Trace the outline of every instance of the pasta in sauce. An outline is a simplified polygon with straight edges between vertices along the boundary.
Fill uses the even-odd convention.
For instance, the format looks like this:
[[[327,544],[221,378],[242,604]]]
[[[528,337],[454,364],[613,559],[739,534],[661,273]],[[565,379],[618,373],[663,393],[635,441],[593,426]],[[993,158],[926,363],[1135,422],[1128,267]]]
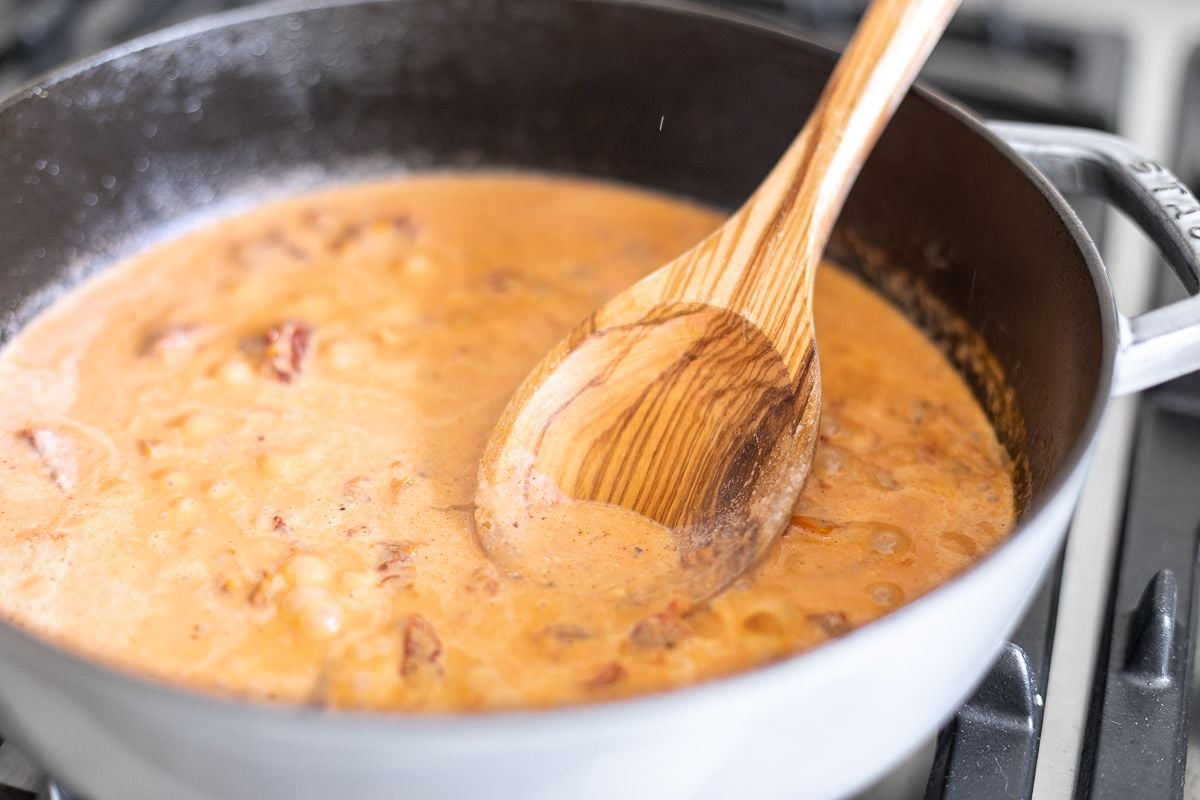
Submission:
[[[329,190],[222,221],[139,255],[68,295],[17,336],[0,357],[0,459],[6,478],[0,513],[0,612],[20,625],[113,666],[200,689],[267,699],[382,710],[469,710],[560,705],[661,690],[741,670],[812,647],[870,621],[947,580],[1000,541],[1014,522],[1013,488],[1007,456],[966,385],[920,331],[866,286],[830,264],[821,267],[815,304],[824,393],[821,445],[793,524],[764,562],[732,588],[703,606],[642,606],[615,580],[601,605],[576,603],[569,588],[511,579],[491,566],[471,534],[471,514],[478,456],[506,400],[532,365],[591,309],[702,237],[722,221],[718,213],[687,202],[611,184],[514,173],[423,175]],[[630,550],[627,569],[636,572],[640,553]]]

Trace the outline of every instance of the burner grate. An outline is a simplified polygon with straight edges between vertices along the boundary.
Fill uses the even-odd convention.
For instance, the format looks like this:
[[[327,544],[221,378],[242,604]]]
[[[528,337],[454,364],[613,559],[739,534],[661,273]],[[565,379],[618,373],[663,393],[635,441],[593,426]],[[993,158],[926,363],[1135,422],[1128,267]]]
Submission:
[[[1081,756],[1077,797],[1089,800],[1170,800],[1183,797],[1187,749],[1188,695],[1192,663],[1189,644],[1200,518],[1200,461],[1200,381],[1186,379],[1148,393],[1140,408],[1125,521],[1098,670]]]
[[[938,736],[934,760],[925,794],[925,800],[980,800],[984,798],[1030,798],[1032,793],[1048,675],[1061,570],[1060,562],[1040,591],[1019,627],[976,692]]]

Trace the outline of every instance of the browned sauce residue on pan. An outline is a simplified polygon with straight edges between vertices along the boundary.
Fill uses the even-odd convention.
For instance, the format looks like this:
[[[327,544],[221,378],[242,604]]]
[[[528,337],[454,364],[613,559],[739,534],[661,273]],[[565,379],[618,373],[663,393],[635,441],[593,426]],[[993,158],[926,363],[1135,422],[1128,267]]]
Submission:
[[[964,383],[916,328],[863,284],[827,265],[818,278],[816,312],[824,385],[824,419],[816,465],[790,530],[757,570],[706,606],[642,605],[621,584],[649,555],[635,545],[613,547],[600,605],[577,602],[570,589],[501,575],[482,555],[469,529],[478,457],[499,411],[531,365],[586,313],[717,226],[718,214],[685,202],[614,185],[518,174],[431,175],[342,188],[268,207],[209,227],[138,256],[65,298],[34,322],[0,355],[0,611],[48,638],[119,667],[202,689],[265,698],[374,709],[489,709],[584,702],[668,688],[737,671],[811,647],[862,625],[940,584],[992,548],[1013,524],[1013,491],[1006,454]]]

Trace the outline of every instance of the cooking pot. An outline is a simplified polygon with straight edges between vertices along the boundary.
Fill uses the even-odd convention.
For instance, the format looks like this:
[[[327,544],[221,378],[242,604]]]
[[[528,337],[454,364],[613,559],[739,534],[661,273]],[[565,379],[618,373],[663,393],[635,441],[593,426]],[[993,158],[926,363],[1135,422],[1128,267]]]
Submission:
[[[1097,250],[1051,182],[1120,204],[1155,239],[1192,293],[1200,286],[1200,205],[1166,170],[1112,137],[1069,130],[985,125],[930,91],[910,93],[866,166],[842,217],[832,251],[928,324],[960,318],[985,341],[1012,389],[1001,390],[944,323],[935,332],[997,415],[1007,396],[1022,418],[998,426],[1024,466],[1026,490],[1018,526],[1008,540],[959,577],[893,613],[818,649],[745,673],[668,693],[592,706],[515,713],[402,715],[337,712],[204,696],[109,669],[0,623],[0,727],[75,791],[98,800],[321,798],[836,798],[863,786],[923,741],[970,692],[996,654],[1062,542],[1106,400],[1200,367],[1200,299],[1193,298],[1130,320],[1117,313]],[[60,291],[136,249],[265,199],[332,182],[425,168],[520,167],[626,181],[732,208],[750,193],[803,122],[834,62],[834,54],[771,26],[700,8],[618,0],[403,0],[274,6],[236,13],[145,38],[49,76],[0,104],[0,307],[7,339]]]

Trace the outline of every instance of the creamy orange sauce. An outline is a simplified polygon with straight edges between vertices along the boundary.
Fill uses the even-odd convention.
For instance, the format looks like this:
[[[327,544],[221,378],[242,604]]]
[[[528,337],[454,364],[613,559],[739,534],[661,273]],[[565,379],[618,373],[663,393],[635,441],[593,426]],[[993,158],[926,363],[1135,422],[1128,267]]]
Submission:
[[[638,606],[620,584],[650,553],[610,547],[601,604],[578,604],[570,588],[502,575],[482,554],[469,527],[478,458],[500,409],[534,362],[589,311],[720,224],[717,213],[682,201],[607,184],[498,173],[423,177],[342,188],[276,205],[208,227],[121,264],[63,299],[20,334],[0,357],[0,461],[5,483],[0,512],[0,611],[41,635],[121,668],[207,690],[300,702],[380,709],[481,709],[574,703],[663,689],[737,671],[813,646],[872,620],[940,584],[994,546],[1013,524],[1013,489],[1004,452],[965,384],[915,327],[857,280],[827,265],[818,277],[816,311],[824,396],[821,450],[791,529],[755,572],[705,606]]]

